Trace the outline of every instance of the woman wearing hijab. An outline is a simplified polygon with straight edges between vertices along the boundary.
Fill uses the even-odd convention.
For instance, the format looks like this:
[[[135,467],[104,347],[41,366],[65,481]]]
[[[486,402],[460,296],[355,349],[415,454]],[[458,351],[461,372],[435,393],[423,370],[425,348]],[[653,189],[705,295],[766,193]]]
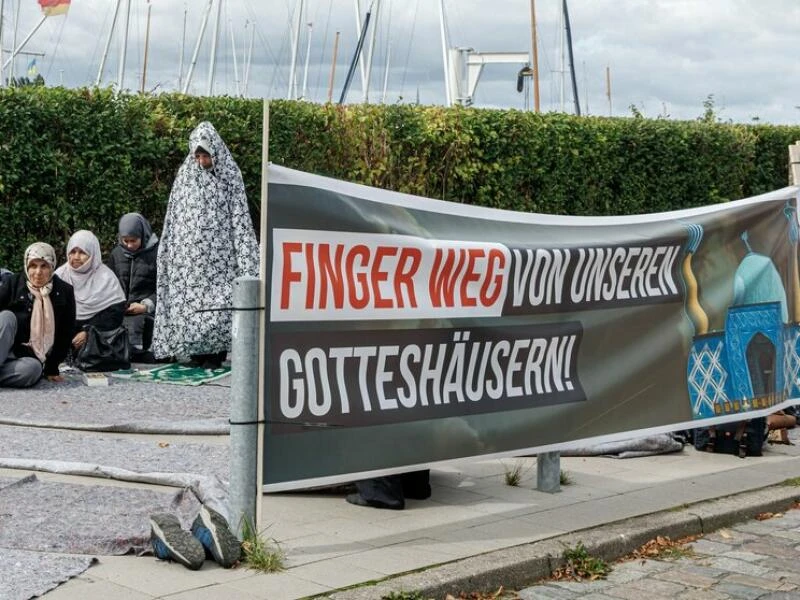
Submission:
[[[232,313],[228,309],[232,303],[232,285],[235,278],[242,276],[257,276],[259,270],[258,247],[249,211],[241,172],[221,138],[210,123],[202,122],[190,135],[190,151],[179,170],[171,191],[158,252],[157,271],[157,297],[152,351],[156,357],[191,356],[194,367],[215,368],[220,366],[231,344]],[[223,309],[200,312],[206,309]]]
[[[99,241],[91,231],[81,230],[73,234],[67,243],[67,262],[56,270],[55,274],[74,288],[76,308],[76,317],[72,345],[75,351],[80,350],[86,342],[87,336],[86,329],[90,326],[106,331],[116,329],[122,325],[125,307],[125,296],[116,275],[102,262]]]
[[[62,381],[58,366],[67,356],[73,334],[76,306],[72,287],[54,275],[56,257],[54,249],[46,243],[37,242],[27,248],[24,255],[24,271],[20,274],[3,274],[0,278],[0,387],[31,387],[44,375],[51,381]]]
[[[154,233],[148,221],[140,213],[128,213],[120,219],[118,230],[118,245],[112,250],[108,265],[116,275],[125,294],[126,304],[124,322],[132,349],[132,360],[139,362],[153,362],[153,357],[149,350],[151,344],[156,300],[158,236]]]

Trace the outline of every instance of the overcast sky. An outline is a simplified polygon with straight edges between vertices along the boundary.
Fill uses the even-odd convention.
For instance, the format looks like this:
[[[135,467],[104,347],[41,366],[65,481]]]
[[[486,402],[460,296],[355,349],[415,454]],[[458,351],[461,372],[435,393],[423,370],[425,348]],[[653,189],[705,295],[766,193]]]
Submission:
[[[631,116],[631,106],[648,117],[666,116],[677,119],[695,119],[703,113],[703,101],[713,94],[716,113],[725,121],[800,124],[800,3],[796,0],[570,0],[569,7],[579,99],[583,114]],[[372,102],[384,102],[446,103],[438,0],[381,0],[380,10],[371,23],[377,27],[369,97]],[[286,98],[288,93],[291,56],[291,24],[297,0],[223,0],[214,94],[237,94],[232,39],[235,43],[240,93],[244,91],[245,55],[251,34],[254,41],[247,97]],[[117,0],[73,0],[68,15],[48,18],[24,49],[46,54],[36,58],[36,67],[49,83],[77,86],[95,83]],[[328,98],[335,34],[341,32],[332,95],[338,102],[357,43],[355,0],[306,0],[297,61],[297,93],[302,93],[307,56],[306,99],[321,103]],[[530,0],[445,0],[449,45],[472,48],[478,52],[531,52]],[[146,89],[160,91],[177,89],[184,46],[183,77],[187,74],[209,0],[152,0],[151,27]],[[560,0],[536,0],[541,103],[542,111],[561,110]],[[475,95],[475,106],[528,109],[533,105],[531,93],[515,90],[520,64],[486,66]],[[147,0],[131,0],[124,88],[140,89],[144,59]],[[13,8],[21,2],[17,38],[19,44],[41,17],[36,0],[4,0],[3,48],[11,48],[14,31]],[[218,0],[214,4],[195,67],[189,92],[204,95],[208,90],[212,35]],[[123,14],[120,15],[103,77],[104,86],[116,83],[120,64]],[[357,72],[346,101],[362,102],[362,82]],[[571,84],[566,73],[563,111],[574,112]],[[17,75],[25,74],[33,56],[20,56],[16,62]],[[610,71],[611,103],[606,95],[606,68]],[[363,14],[369,0],[361,0]]]

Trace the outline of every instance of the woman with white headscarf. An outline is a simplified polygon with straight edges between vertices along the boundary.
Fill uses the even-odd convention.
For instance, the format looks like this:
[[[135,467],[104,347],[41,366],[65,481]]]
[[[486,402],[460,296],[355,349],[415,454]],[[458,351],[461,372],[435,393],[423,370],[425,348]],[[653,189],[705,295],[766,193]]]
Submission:
[[[152,352],[156,357],[191,356],[193,365],[208,368],[219,367],[230,347],[232,316],[231,310],[233,280],[240,276],[257,276],[259,271],[259,251],[250,215],[241,172],[218,133],[210,123],[203,122],[190,134],[190,151],[179,170],[171,191],[158,251],[157,272],[157,297]],[[203,309],[223,309],[216,311],[203,311]]]
[[[86,330],[90,325],[99,330],[114,330],[122,325],[125,307],[125,296],[115,273],[102,262],[101,251],[98,239],[91,231],[79,230],[72,235],[67,244],[67,262],[56,270],[55,274],[74,287],[76,306],[76,318],[72,346],[77,351],[86,343],[87,335]]]
[[[56,259],[55,251],[49,244],[37,242],[27,248],[24,257],[24,271],[20,274],[7,273],[0,276],[0,387],[31,387],[44,375],[51,381],[62,381],[58,366],[67,356],[72,338],[75,318],[75,300],[72,287],[54,275]]]

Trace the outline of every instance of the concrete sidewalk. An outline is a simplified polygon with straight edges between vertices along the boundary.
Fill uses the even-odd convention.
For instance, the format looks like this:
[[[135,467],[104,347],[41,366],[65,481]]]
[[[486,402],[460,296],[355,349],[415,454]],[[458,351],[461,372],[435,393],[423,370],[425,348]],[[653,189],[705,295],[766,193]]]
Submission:
[[[535,458],[480,461],[432,471],[433,498],[425,501],[409,501],[405,511],[387,511],[348,505],[341,496],[322,494],[275,494],[262,497],[266,535],[277,540],[287,556],[287,570],[277,574],[260,574],[242,567],[225,571],[209,561],[197,573],[147,556],[99,557],[100,563],[46,595],[48,600],[141,599],[290,599],[329,594],[336,598],[379,598],[393,590],[460,591],[449,586],[525,583],[519,579],[521,570],[535,577],[529,561],[542,552],[542,540],[555,540],[570,533],[573,540],[592,539],[601,527],[614,522],[612,537],[632,541],[651,534],[652,525],[672,522],[669,514],[630,520],[662,511],[676,512],[686,505],[762,488],[800,476],[800,446],[768,446],[763,457],[740,459],[733,456],[701,453],[688,446],[679,453],[623,460],[603,457],[562,458],[562,470],[567,471],[573,482],[554,495],[535,491]],[[764,494],[744,495],[730,503],[717,503],[718,519],[790,501],[800,488],[783,487]],[[506,486],[503,473],[522,463],[523,477],[519,487]],[[714,509],[694,508],[685,523],[698,523],[697,513],[706,510],[699,522],[714,523]],[[555,556],[562,541],[545,548]],[[112,484],[97,479],[84,481],[90,485]]]

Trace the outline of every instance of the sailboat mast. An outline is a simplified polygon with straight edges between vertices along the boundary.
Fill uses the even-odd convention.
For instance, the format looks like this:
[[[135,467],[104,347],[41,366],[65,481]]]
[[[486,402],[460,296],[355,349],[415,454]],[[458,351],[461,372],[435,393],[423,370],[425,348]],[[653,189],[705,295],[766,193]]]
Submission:
[[[140,94],[145,92],[148,59],[149,42],[150,34],[151,12],[152,7],[150,0],[147,0],[147,5],[146,28],[143,64],[142,78],[141,83]]]
[[[233,26],[233,20],[229,18],[229,29],[231,40],[235,86],[237,96],[241,96],[239,72],[237,54],[237,50],[235,40],[235,34]]]
[[[340,31],[336,31],[333,52],[330,75],[329,79],[328,94],[328,103],[332,103],[333,91],[333,87],[335,79],[336,63],[337,59],[339,42],[340,36]]]
[[[540,113],[540,97],[539,78],[538,55],[538,44],[536,20],[535,0],[531,0],[531,28],[532,50],[532,65],[533,73],[534,95],[534,109],[536,113]]]
[[[304,64],[304,72],[300,98],[305,99],[307,92],[307,86],[309,66],[311,46],[313,23],[309,22],[307,25],[307,43],[306,54]]]
[[[129,30],[130,11],[131,5],[131,0],[126,0],[126,9],[124,15],[123,33],[121,49],[121,57],[119,65],[117,82],[118,90],[123,90],[124,78],[127,54],[127,50]]]
[[[565,29],[563,3],[562,1],[559,22],[559,32],[560,70],[559,68],[560,76],[559,88],[560,92],[560,112],[565,112],[565,78],[566,74],[565,59]]]
[[[16,9],[14,12],[14,25],[12,41],[12,54],[10,58],[10,71],[9,80],[13,86],[16,73],[15,70],[15,60],[17,44],[17,38],[19,23],[20,5],[22,0],[17,0]],[[5,62],[2,67],[5,68],[6,64]]]
[[[215,25],[212,43],[207,90],[207,95],[212,97],[214,83],[216,64],[216,56],[220,30],[221,20],[221,14],[222,0],[217,0],[217,11],[215,19]]]
[[[567,0],[563,0],[563,11],[565,23],[565,28],[570,65],[570,74],[571,78],[573,99],[575,108],[575,114],[581,116],[580,101],[578,91],[572,41],[571,28],[567,3]]]
[[[182,93],[186,94],[191,83],[194,69],[199,53],[200,48],[211,10],[213,4],[213,0],[209,0],[204,16],[198,38],[194,50],[186,80],[182,89]]]
[[[243,95],[247,96],[251,68],[255,34],[255,23],[251,24],[249,48],[247,55],[247,60],[244,79]]]
[[[295,10],[295,17],[292,32],[293,37],[292,41],[291,56],[290,73],[287,99],[297,99],[297,79],[296,75],[299,50],[300,32],[302,20],[304,3],[303,0],[298,0]]]
[[[96,87],[100,85],[102,80],[104,70],[114,33],[122,0],[117,0],[110,30],[106,42],[102,58],[100,64],[97,77],[95,83]]]
[[[0,0],[0,87],[5,87],[5,78],[4,76],[5,70],[2,66],[3,60],[2,52],[3,42],[3,28],[4,6],[4,0]]]
[[[179,63],[179,71],[177,85],[177,89],[180,90],[182,86],[184,63],[185,48],[186,36],[186,29],[188,9],[185,4],[184,12],[180,54]]]
[[[369,103],[369,91],[372,67],[373,57],[376,43],[377,25],[379,17],[381,0],[374,0],[375,6],[374,11],[373,25],[372,29],[369,49],[367,54],[366,71],[363,93],[363,99],[364,103]]]
[[[439,0],[440,24],[440,29],[443,57],[444,79],[445,89],[446,105],[451,107],[452,101],[450,91],[449,79],[450,75],[449,64],[449,59],[448,55],[449,51],[449,42],[447,38],[447,33],[446,29],[445,16],[444,0]]]

